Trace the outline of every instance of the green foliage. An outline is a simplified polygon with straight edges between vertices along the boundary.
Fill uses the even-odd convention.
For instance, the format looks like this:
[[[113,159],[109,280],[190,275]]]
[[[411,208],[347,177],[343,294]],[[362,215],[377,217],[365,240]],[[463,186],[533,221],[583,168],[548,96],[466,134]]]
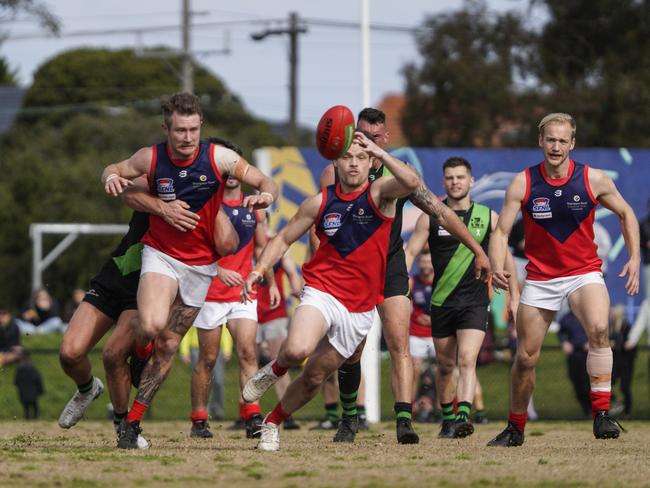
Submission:
[[[4,57],[0,57],[0,86],[17,86],[17,70],[10,67],[7,61]]]
[[[31,260],[30,224],[36,222],[126,223],[131,212],[117,200],[106,196],[99,182],[101,171],[107,164],[125,159],[141,147],[160,142],[164,137],[161,129],[160,96],[177,90],[178,81],[174,73],[178,68],[178,60],[163,61],[149,57],[139,57],[131,50],[80,49],[61,54],[40,66],[26,95],[19,120],[0,142],[0,218],[3,223],[0,242],[0,269],[13,279],[0,282],[0,302],[17,308],[29,297]],[[205,121],[202,133],[204,137],[215,135],[232,139],[243,147],[248,159],[252,149],[264,145],[282,145],[282,139],[273,133],[265,122],[256,119],[248,113],[235,95],[229,92],[220,80],[198,65],[195,69],[195,90],[203,99]],[[61,301],[67,297],[71,289],[77,286],[85,287],[119,240],[119,236],[83,236],[45,271],[44,282]],[[49,236],[43,241],[46,254],[64,236]]]
[[[511,13],[489,16],[484,1],[474,1],[458,12],[428,18],[416,38],[423,61],[419,66],[412,64],[405,67],[407,101],[402,122],[411,144],[422,146],[491,146],[496,136],[504,137],[509,144],[520,144],[529,142],[519,132],[500,134],[503,122],[517,121],[526,114],[530,103],[523,103],[529,95],[519,87],[527,74],[533,36],[524,29],[522,19]]]
[[[484,0],[468,0],[462,10],[426,19],[416,39],[423,61],[404,67],[407,101],[403,116],[403,127],[411,144],[426,146],[528,146],[536,141],[536,124],[545,113],[568,112],[577,119],[577,139],[580,146],[615,147],[647,147],[650,143],[650,12],[649,3],[632,0],[530,0],[530,6],[544,7],[550,20],[540,27],[512,13],[498,14],[488,11]]]

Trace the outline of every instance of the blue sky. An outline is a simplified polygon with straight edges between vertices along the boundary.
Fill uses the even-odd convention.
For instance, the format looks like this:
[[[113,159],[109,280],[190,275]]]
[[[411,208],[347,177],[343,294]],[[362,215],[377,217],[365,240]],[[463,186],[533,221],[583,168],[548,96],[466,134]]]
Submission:
[[[256,115],[275,121],[286,120],[288,112],[288,36],[272,36],[259,43],[249,39],[252,32],[286,25],[266,21],[273,19],[286,19],[292,10],[307,20],[331,20],[339,22],[358,22],[360,18],[360,2],[356,0],[266,0],[192,0],[193,21],[198,24],[223,22],[229,25],[193,29],[192,48],[198,52],[197,60],[225,81],[230,88],[242,98],[246,107]],[[356,112],[362,105],[360,33],[357,29],[308,24],[308,33],[299,38],[299,86],[298,119],[301,124],[314,125],[327,107],[337,104],[346,104]],[[21,17],[8,26],[9,36],[0,47],[0,51],[19,73],[21,83],[27,85],[40,64],[61,52],[79,47],[99,47],[116,48],[163,45],[177,49],[181,44],[181,29],[173,28],[163,32],[114,33],[56,38],[46,37],[33,20]],[[98,1],[76,0],[48,0],[43,2],[62,20],[64,34],[86,31],[180,25],[181,0]],[[386,93],[400,93],[403,89],[403,78],[400,71],[405,64],[419,59],[412,33],[397,31],[371,31],[371,104],[376,104]],[[463,0],[370,0],[370,19],[372,24],[388,24],[394,27],[416,27],[426,16],[450,12],[463,6]],[[541,20],[543,13],[528,10],[528,0],[488,0],[488,8],[493,11],[516,10],[526,13],[531,21]],[[205,51],[221,51],[229,37],[230,54],[205,54]],[[36,38],[22,39],[14,37],[35,34]]]

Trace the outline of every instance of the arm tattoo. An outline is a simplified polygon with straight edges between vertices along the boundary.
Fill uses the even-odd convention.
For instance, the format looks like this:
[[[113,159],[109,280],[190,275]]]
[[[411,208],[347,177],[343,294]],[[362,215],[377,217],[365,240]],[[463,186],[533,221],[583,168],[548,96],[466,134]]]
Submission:
[[[409,195],[409,200],[424,212],[429,215],[433,216],[436,220],[440,221],[446,209],[446,207],[430,190],[423,182],[418,189]]]
[[[164,351],[155,350],[153,355],[143,370],[136,399],[143,403],[150,404],[162,384],[170,371],[173,362],[175,351],[169,351],[164,348]],[[168,324],[168,330],[182,338],[192,325],[201,308],[187,306],[182,303],[172,309]]]

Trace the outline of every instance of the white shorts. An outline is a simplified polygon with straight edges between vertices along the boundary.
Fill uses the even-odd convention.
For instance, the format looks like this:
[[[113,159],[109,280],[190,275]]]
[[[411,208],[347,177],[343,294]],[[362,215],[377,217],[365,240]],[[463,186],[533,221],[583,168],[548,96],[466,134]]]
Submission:
[[[409,342],[410,354],[413,358],[422,359],[435,358],[435,350],[433,341],[433,337],[427,337],[409,336]]]
[[[540,281],[526,280],[520,298],[520,303],[538,308],[556,311],[560,310],[563,300],[582,287],[588,284],[596,283],[606,286],[601,272],[591,272],[586,274],[568,277],[557,278],[545,281]]]
[[[179,291],[182,302],[186,305],[199,308],[203,306],[207,293],[215,275],[217,274],[217,268],[216,264],[204,265],[188,265],[157,250],[149,246],[144,245],[142,253],[141,276],[147,273],[155,273],[164,275],[173,279],[178,283]]]
[[[331,295],[311,287],[305,286],[298,307],[309,305],[318,309],[324,316],[328,326],[327,335],[330,344],[346,359],[352,356],[359,345],[368,334],[373,324],[376,314],[376,308],[366,312],[352,313],[344,305]]]
[[[289,321],[288,317],[283,317],[271,320],[263,324],[259,324],[257,331],[257,342],[258,344],[264,341],[274,340],[278,339],[282,340],[288,336],[288,327]]]
[[[200,329],[211,330],[223,325],[233,319],[248,319],[257,322],[257,300],[243,304],[245,303],[237,302],[205,302],[194,322],[194,326]]]

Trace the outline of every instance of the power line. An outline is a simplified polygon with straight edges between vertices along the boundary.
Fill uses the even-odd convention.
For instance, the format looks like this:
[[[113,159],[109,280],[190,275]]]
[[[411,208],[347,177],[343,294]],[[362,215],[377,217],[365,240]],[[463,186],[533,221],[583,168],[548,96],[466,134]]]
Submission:
[[[183,27],[179,24],[170,24],[155,26],[141,26],[104,29],[87,29],[60,33],[56,38],[61,39],[75,37],[109,36],[113,35],[130,34],[140,35],[146,33],[176,31]],[[266,18],[268,19],[254,19],[192,23],[192,29],[202,29],[243,25],[262,25],[287,22],[284,19]],[[305,24],[318,27],[330,27],[340,29],[360,29],[360,23],[356,22],[325,19],[301,19]],[[370,29],[374,31],[413,34],[423,29],[421,27],[396,24],[375,23],[370,25]],[[9,34],[4,41],[18,41],[40,39],[51,39],[55,37],[41,32]]]

